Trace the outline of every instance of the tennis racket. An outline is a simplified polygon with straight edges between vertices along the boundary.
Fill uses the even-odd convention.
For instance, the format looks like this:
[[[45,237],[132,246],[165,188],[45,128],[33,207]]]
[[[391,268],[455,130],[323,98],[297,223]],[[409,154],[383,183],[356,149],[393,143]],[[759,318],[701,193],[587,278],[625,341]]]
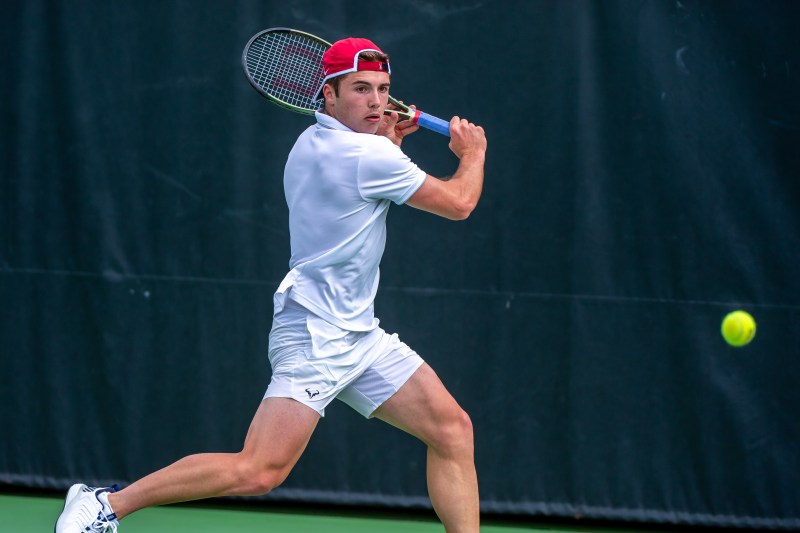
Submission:
[[[272,102],[289,110],[305,114],[312,114],[322,108],[324,100],[315,100],[316,93],[324,79],[322,57],[331,44],[320,38],[304,32],[287,28],[271,28],[263,31],[253,36],[245,46],[242,57],[242,63],[247,79],[256,90]],[[385,111],[386,115],[394,111],[402,117],[428,129],[449,137],[449,122],[408,107],[389,95],[389,101],[399,109]]]

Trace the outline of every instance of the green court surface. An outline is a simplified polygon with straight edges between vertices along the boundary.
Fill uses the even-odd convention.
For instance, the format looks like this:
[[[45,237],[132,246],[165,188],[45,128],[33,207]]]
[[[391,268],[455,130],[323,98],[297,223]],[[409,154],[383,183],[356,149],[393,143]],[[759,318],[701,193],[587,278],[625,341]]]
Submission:
[[[120,533],[293,533],[441,533],[445,530],[437,521],[415,515],[358,513],[346,510],[338,511],[328,509],[321,511],[296,507],[283,509],[265,505],[259,508],[252,506],[203,507],[196,505],[179,505],[146,509],[128,517],[120,525]],[[53,531],[55,521],[63,506],[61,497],[0,494],[0,533],[37,533]],[[628,533],[641,533],[641,530],[538,525],[517,523],[511,524],[486,521],[480,530],[485,533],[545,532],[568,533],[588,532],[611,533],[616,531]]]

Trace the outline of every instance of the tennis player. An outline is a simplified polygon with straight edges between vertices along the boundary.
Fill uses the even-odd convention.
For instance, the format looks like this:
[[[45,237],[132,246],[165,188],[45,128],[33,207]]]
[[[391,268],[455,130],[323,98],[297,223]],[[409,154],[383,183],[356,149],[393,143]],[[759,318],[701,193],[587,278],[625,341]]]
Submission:
[[[265,494],[282,483],[301,456],[326,406],[336,397],[366,417],[380,419],[422,440],[427,446],[427,482],[432,505],[449,533],[479,531],[479,503],[471,421],[427,363],[395,335],[384,332],[375,316],[373,305],[379,283],[379,263],[385,248],[387,212],[391,203],[404,204],[454,220],[467,219],[481,196],[487,142],[482,128],[456,116],[450,122],[450,148],[461,161],[449,181],[428,176],[399,149],[404,138],[419,128],[409,121],[398,121],[398,114],[383,115],[388,103],[390,68],[388,57],[369,39],[349,38],[337,42],[323,55],[325,78],[317,96],[324,101],[324,111],[316,113],[316,123],[301,134],[288,157],[284,177],[291,238],[290,271],[276,290],[269,353],[273,376],[239,453],[190,455],[117,491],[117,487],[92,488],[79,484],[70,488],[55,533],[116,531],[119,520],[137,510],[151,506],[218,496]]]

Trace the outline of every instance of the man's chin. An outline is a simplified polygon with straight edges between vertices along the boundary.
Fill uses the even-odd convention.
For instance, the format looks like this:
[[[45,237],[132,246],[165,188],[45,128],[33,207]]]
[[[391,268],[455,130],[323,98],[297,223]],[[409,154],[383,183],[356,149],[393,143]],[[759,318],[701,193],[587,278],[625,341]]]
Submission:
[[[368,121],[364,121],[364,122],[360,124],[358,128],[354,128],[354,131],[361,133],[372,134],[376,134],[378,130],[380,125],[380,121],[373,123]]]

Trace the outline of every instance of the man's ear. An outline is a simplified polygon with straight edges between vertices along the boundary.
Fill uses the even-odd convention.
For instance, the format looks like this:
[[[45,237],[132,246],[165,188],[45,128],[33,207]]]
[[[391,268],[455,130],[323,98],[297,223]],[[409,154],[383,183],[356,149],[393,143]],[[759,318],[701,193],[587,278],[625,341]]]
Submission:
[[[332,86],[330,84],[326,83],[323,87],[323,95],[325,99],[326,103],[330,102],[332,103],[334,99],[335,93]]]

